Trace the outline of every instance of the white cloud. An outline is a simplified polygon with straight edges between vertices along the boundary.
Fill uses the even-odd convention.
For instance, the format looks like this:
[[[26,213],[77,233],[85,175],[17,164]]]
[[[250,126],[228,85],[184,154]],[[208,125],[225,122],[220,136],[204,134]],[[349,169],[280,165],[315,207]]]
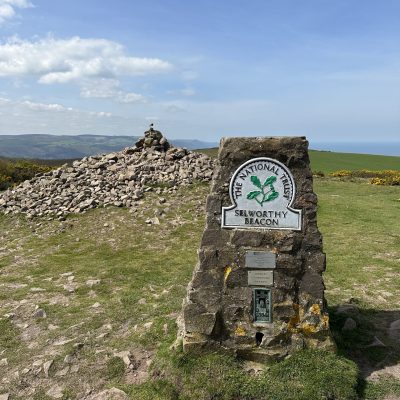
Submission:
[[[87,81],[82,87],[81,92],[81,96],[85,98],[93,98],[112,99],[120,103],[131,103],[144,102],[145,98],[140,94],[135,93],[131,92],[126,92],[120,89],[120,82],[115,79],[101,79],[99,80]]]
[[[188,111],[186,106],[180,103],[176,104],[177,103],[167,103],[163,105],[163,110],[170,114],[173,113],[171,114],[186,112]]]
[[[121,103],[134,103],[144,101],[144,97],[142,95],[138,94],[132,92],[128,93],[119,92],[117,97],[117,101],[118,101]]]
[[[32,102],[28,100],[27,100],[20,103],[19,104],[26,107],[31,110],[42,111],[74,111],[73,109],[68,107],[68,108],[62,105],[54,103],[47,104],[45,103],[40,103]]]
[[[112,116],[112,114],[108,112],[91,112],[81,111],[77,109],[71,107],[67,107],[63,105],[56,103],[46,103],[34,102],[29,100],[15,101],[5,98],[0,98],[0,107],[3,107],[6,112],[21,114],[18,113],[27,113],[31,111],[38,112],[36,111],[43,112],[57,113],[84,114],[101,117],[107,116],[108,117]]]
[[[129,133],[128,128],[122,125],[123,119],[105,111],[86,111],[56,103],[43,103],[30,100],[12,100],[0,97],[0,115],[7,115],[7,118],[3,118],[0,128],[0,134],[42,133],[57,134],[101,133],[106,134],[117,129],[118,132],[122,132]]]
[[[104,117],[109,118],[113,116],[112,113],[108,112],[104,112],[102,111],[100,112],[91,112],[87,113],[88,115],[102,118]]]
[[[30,1],[26,0],[0,0],[0,25],[6,21],[11,19],[15,17],[16,15],[16,9],[22,9],[26,8],[33,7],[32,3]]]
[[[15,14],[13,7],[8,4],[0,4],[0,18],[2,18],[4,20],[10,18],[12,18]]]
[[[0,45],[0,76],[11,77],[36,76],[39,82],[43,84],[62,83],[87,79],[113,79],[123,75],[131,76],[165,72],[171,70],[172,66],[169,62],[156,58],[141,58],[129,56],[123,46],[119,43],[104,39],[85,39],[78,37],[74,37],[67,39],[57,39],[49,37],[35,41],[25,41],[18,38],[11,38],[5,43]]]
[[[3,105],[10,103],[10,100],[6,98],[0,97],[0,106]]]

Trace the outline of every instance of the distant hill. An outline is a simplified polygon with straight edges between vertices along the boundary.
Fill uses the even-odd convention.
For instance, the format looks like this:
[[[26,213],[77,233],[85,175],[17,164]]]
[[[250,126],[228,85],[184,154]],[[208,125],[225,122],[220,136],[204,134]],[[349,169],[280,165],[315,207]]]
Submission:
[[[205,149],[208,148],[214,148],[219,146],[219,142],[204,142],[199,140],[193,139],[195,140],[175,139],[168,139],[174,146],[188,148],[186,149],[193,150],[201,148]]]
[[[44,159],[78,159],[88,155],[92,155],[117,151],[129,146],[133,146],[138,137],[136,136],[116,136],[94,135],[81,135],[71,136],[63,135],[27,134],[25,135],[0,135],[0,156],[4,157],[13,158]],[[190,149],[214,147],[218,144],[204,142],[197,140],[181,140],[171,140],[172,144]]]
[[[77,159],[85,156],[116,151],[128,146],[132,146],[138,138],[134,137],[118,136],[84,135],[73,136],[61,135],[63,136],[32,134],[25,135],[0,135],[0,156],[12,158],[47,159]]]

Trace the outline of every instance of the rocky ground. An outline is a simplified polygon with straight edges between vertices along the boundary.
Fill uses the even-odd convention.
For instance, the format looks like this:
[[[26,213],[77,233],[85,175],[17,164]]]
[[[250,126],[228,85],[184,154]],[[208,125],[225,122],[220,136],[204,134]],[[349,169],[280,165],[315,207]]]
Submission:
[[[137,398],[135,388],[155,373],[150,365],[157,366],[157,353],[167,350],[176,337],[176,319],[197,259],[196,252],[204,224],[204,206],[213,163],[206,156],[171,147],[152,131],[134,147],[118,153],[83,159],[0,195],[0,400],[31,399],[35,400],[76,399],[97,400]],[[336,194],[343,190],[343,184],[322,180],[316,184],[320,200],[319,223],[323,231],[328,259],[326,277],[329,305],[337,304],[331,311],[331,320],[343,349],[358,363],[364,379],[384,388],[382,399],[395,400],[400,392],[399,380],[400,326],[398,271],[399,254],[395,245],[399,238],[397,225],[363,220],[369,209],[370,190],[382,190],[380,201],[385,212],[391,212],[383,221],[393,221],[396,214],[393,188],[366,188],[364,193],[352,183],[343,199]],[[354,203],[363,215],[359,217],[351,209],[352,223],[348,224],[348,206]]]
[[[161,342],[172,343],[176,335],[175,322],[196,257],[194,242],[198,242],[203,225],[204,201],[209,186],[198,184],[162,196],[152,191],[137,203],[137,209],[134,213],[125,208],[108,207],[69,217],[65,221],[38,219],[29,220],[22,216],[0,216],[0,399],[86,399],[127,399],[130,387],[149,379],[149,367]],[[182,248],[191,248],[191,252],[182,257]]]
[[[88,157],[25,182],[18,187],[0,194],[1,227],[0,252],[0,399],[125,399],[129,396],[115,386],[139,384],[148,378],[149,368],[161,337],[175,336],[175,321],[186,286],[181,273],[169,276],[167,269],[181,268],[180,249],[200,233],[197,224],[203,213],[203,205],[207,188],[200,183],[210,181],[213,171],[213,161],[205,155],[170,146],[161,133],[151,128],[134,146],[112,154]],[[176,252],[176,258],[169,256],[168,266],[153,266],[169,251]],[[195,259],[191,253],[184,269],[188,278]],[[171,293],[180,293],[177,298],[166,300]]]

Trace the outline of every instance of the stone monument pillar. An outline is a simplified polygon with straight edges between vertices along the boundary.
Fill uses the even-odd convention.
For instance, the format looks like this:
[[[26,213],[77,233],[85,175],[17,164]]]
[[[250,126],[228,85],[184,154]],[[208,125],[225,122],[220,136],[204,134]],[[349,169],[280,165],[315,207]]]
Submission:
[[[239,357],[257,361],[265,361],[281,358],[300,348],[316,347],[333,348],[324,293],[322,274],[325,269],[325,255],[322,250],[322,237],[317,226],[317,197],[313,191],[313,184],[308,155],[308,143],[305,137],[257,137],[253,138],[224,138],[221,142],[210,195],[207,200],[207,220],[199,251],[199,260],[188,288],[183,307],[182,335],[184,351],[198,351],[224,349],[235,352]]]

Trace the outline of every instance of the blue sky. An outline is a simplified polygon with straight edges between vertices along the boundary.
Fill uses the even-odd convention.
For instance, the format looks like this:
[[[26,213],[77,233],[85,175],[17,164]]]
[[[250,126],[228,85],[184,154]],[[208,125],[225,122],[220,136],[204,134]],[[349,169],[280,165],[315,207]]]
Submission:
[[[140,135],[151,121],[170,138],[195,138],[216,142],[221,136],[282,135],[305,135],[312,141],[398,141],[400,136],[400,4],[398,0],[367,1],[344,0],[184,1],[137,1],[133,0],[95,1],[0,0],[0,134],[18,134],[23,133]]]

